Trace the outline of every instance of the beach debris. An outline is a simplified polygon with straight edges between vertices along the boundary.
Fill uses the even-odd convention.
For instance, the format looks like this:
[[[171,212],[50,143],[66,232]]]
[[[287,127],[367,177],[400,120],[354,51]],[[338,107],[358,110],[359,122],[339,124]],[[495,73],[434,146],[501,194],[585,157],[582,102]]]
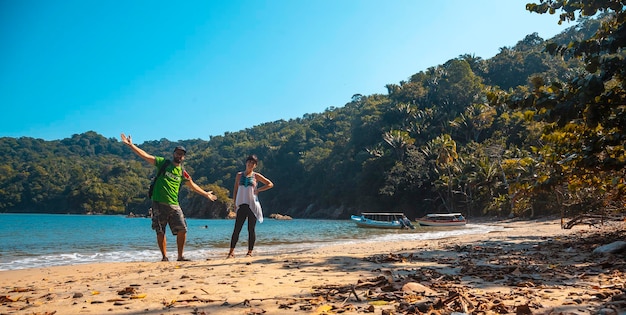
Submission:
[[[608,254],[606,253],[614,254],[626,251],[626,242],[622,241],[615,241],[615,242],[605,245],[598,247],[592,251],[594,252],[592,253],[599,254]]]
[[[603,308],[598,311],[598,315],[619,315],[617,310],[610,308]]]
[[[266,311],[262,309],[258,308],[251,308],[245,313],[248,315],[257,315],[264,314]]]
[[[109,299],[105,301],[107,302],[117,302],[126,301],[125,299],[119,298],[112,298],[114,299]]]
[[[433,296],[437,295],[437,292],[422,284],[414,282],[408,282],[402,286],[401,290],[406,293],[418,293],[425,296]]]
[[[318,306],[315,311],[316,314],[328,314],[333,308],[333,306],[328,304],[325,304]]]
[[[599,314],[612,315],[626,313],[626,257],[622,255],[598,256],[592,253],[592,249],[608,242],[624,239],[626,231],[617,230],[582,234],[569,238],[542,238],[540,242],[519,244],[513,242],[501,241],[467,245],[445,245],[427,255],[400,253],[381,254],[363,258],[364,261],[386,266],[371,270],[380,276],[359,279],[356,284],[313,286],[312,300],[300,299],[296,305],[290,304],[288,308],[310,311],[341,312],[341,307],[351,300],[350,309],[355,312],[374,313],[378,309],[383,314],[567,314],[557,307],[549,308],[543,307],[542,300],[553,300],[552,295],[557,294],[567,287],[569,294],[562,303],[564,307],[572,306]],[[394,268],[397,263],[403,267],[412,262],[421,264],[419,268],[407,269]],[[473,283],[480,283],[481,287],[501,287],[501,290],[482,290],[472,287]],[[571,247],[574,251],[565,251]]]
[[[129,287],[125,287],[124,289],[117,292],[118,295],[131,295],[136,293],[137,291],[138,290],[134,287],[128,286]]]
[[[366,260],[377,263],[382,264],[380,263],[393,262],[404,262],[411,261],[413,257],[413,253],[405,255],[393,253],[389,253],[387,254],[382,254],[376,255],[366,258]]]
[[[0,303],[9,303],[16,302],[20,300],[22,296],[21,296],[14,298],[9,297],[11,296],[5,295],[4,296],[0,296]]]
[[[43,299],[47,301],[50,301],[56,298],[57,296],[56,294],[52,293],[49,293],[45,294],[43,296],[39,297],[39,299]]]
[[[34,291],[36,290],[32,287],[14,287],[13,289],[8,292],[19,292],[17,293],[28,292]]]
[[[202,310],[197,309],[199,308],[194,308],[192,312],[192,315],[208,315],[209,313]]]
[[[605,225],[609,223],[616,222],[622,222],[626,221],[626,217],[623,215],[608,215],[586,214],[582,214],[570,219],[568,222],[562,222],[561,227],[564,229],[571,229],[573,226],[581,224],[588,225],[591,227],[597,227]]]

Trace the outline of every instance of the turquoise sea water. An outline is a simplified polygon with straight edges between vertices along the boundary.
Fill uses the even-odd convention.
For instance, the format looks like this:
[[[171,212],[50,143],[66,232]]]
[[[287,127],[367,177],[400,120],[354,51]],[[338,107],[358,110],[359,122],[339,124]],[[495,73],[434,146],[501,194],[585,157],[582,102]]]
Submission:
[[[156,238],[149,218],[128,218],[121,216],[77,215],[25,214],[0,214],[0,270],[7,270],[102,262],[160,261],[160,254],[156,242]],[[442,238],[455,235],[486,233],[496,228],[490,226],[469,224],[465,227],[447,228],[433,228],[419,227],[414,230],[391,230],[360,228],[348,220],[316,220],[310,219],[276,220],[266,218],[264,222],[257,225],[257,240],[254,253],[259,256],[280,253],[302,251],[329,244],[344,244],[375,241],[420,240]],[[188,226],[187,243],[185,249],[185,256],[193,260],[211,259],[226,257],[235,220],[221,220],[187,219]],[[237,246],[237,253],[244,254],[247,248],[247,232],[244,224]],[[175,259],[176,251],[175,238],[168,230],[167,238],[169,259]]]

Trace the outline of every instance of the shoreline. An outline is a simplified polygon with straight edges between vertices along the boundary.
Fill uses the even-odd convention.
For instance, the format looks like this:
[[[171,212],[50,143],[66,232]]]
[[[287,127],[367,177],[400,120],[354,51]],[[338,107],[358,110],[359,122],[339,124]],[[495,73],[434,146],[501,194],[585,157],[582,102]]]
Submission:
[[[499,308],[524,314],[524,306],[533,314],[551,314],[560,310],[572,314],[586,314],[605,305],[622,290],[626,279],[624,257],[597,257],[592,255],[593,248],[581,240],[598,232],[625,230],[623,222],[597,229],[584,226],[576,226],[569,230],[561,229],[559,219],[528,221],[493,221],[480,223],[500,227],[495,231],[485,234],[470,234],[429,240],[389,242],[365,242],[347,245],[330,245],[300,252],[273,255],[245,257],[246,248],[238,246],[235,259],[214,259],[185,262],[148,262],[102,263],[0,271],[0,314],[176,314],[256,314],[327,313],[362,314],[372,310],[377,314],[391,309],[396,314],[406,314],[410,307],[429,307],[437,311],[435,301],[446,301],[453,298],[445,307],[492,307],[488,311],[494,312]],[[401,291],[407,283],[413,284],[413,291]],[[497,299],[501,304],[488,303]]]
[[[5,247],[0,249],[0,271],[95,263],[124,262],[152,262],[161,260],[161,255],[152,236],[154,231],[146,229],[149,222],[132,221],[137,232],[128,233],[121,228],[110,232],[103,238],[83,242],[79,239],[49,238],[41,238],[41,234],[28,239],[26,243],[19,238],[8,239]],[[414,230],[389,230],[361,228],[349,221],[333,221],[305,220],[281,221],[271,220],[258,227],[256,253],[260,256],[285,254],[310,250],[323,246],[342,244],[351,244],[376,240],[395,242],[407,240],[417,241],[424,238],[441,238],[453,234],[465,234],[482,233],[493,228],[487,225],[471,224],[461,228],[418,228]],[[185,256],[193,260],[218,259],[228,252],[232,222],[221,220],[195,223],[187,237],[187,244],[185,248]],[[125,222],[114,222],[94,221],[89,223],[94,228],[111,224],[124,224]],[[176,247],[169,236],[168,254],[175,253]],[[247,234],[244,230],[240,246],[247,246]]]

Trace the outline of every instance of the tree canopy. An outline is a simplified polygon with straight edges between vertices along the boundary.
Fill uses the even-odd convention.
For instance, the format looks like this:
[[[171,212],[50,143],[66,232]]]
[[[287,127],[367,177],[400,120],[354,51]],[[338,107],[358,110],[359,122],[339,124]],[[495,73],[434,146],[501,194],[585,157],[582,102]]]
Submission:
[[[170,141],[166,139],[144,142],[138,146],[152,154],[170,158],[174,146],[183,145],[188,149],[186,167],[198,185],[216,192],[218,200],[212,203],[182,188],[181,203],[189,217],[224,218],[232,207],[231,191],[236,172],[243,169],[245,156],[255,153],[260,159],[258,170],[274,182],[275,188],[259,195],[266,214],[279,213],[301,218],[348,218],[350,214],[368,211],[401,211],[413,218],[432,212],[461,212],[470,217],[486,215],[527,216],[567,212],[622,211],[625,200],[624,173],[626,142],[624,39],[624,1],[542,1],[526,5],[530,12],[560,14],[558,22],[578,20],[577,24],[551,39],[544,40],[535,33],[527,36],[512,47],[504,47],[490,60],[467,54],[414,74],[406,80],[386,85],[387,94],[355,95],[343,107],[331,107],[320,113],[311,113],[295,119],[274,121],[202,140]],[[116,138],[107,139],[92,131],[55,141],[27,138],[0,138],[0,212],[99,213],[115,214],[146,213],[148,208],[147,187],[156,170],[138,158]]]

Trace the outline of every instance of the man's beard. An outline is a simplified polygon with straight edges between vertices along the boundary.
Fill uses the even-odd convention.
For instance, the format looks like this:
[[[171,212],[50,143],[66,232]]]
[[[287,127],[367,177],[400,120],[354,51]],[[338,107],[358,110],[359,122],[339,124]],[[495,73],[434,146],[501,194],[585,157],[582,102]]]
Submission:
[[[180,157],[174,157],[173,161],[178,164],[180,164],[182,161]]]

